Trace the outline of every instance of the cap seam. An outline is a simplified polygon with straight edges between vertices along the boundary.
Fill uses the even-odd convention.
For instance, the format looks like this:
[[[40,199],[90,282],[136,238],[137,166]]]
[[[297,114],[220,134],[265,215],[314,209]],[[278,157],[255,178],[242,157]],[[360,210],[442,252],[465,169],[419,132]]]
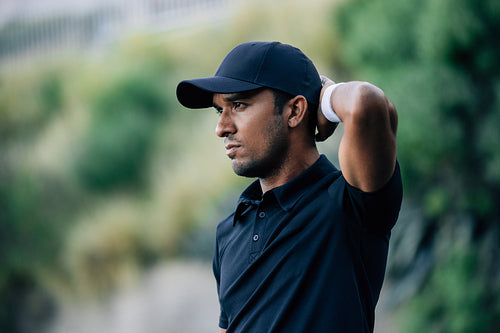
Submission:
[[[255,82],[258,80],[249,81],[251,80],[245,80],[237,77],[227,76],[229,75],[226,75],[222,76],[217,76],[220,77],[226,78],[234,80],[251,84],[262,87],[266,87],[266,86],[258,82]]]
[[[277,42],[273,42],[269,48],[266,51],[263,57],[262,58],[255,76],[254,79],[255,82],[259,81],[260,83],[261,70],[269,52],[279,43]]]

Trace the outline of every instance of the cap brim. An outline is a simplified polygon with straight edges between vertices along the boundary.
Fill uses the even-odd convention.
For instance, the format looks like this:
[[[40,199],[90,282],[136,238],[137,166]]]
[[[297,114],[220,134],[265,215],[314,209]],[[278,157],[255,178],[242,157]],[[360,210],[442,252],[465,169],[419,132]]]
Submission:
[[[215,76],[213,77],[209,77],[182,81],[178,84],[176,92],[179,101],[184,107],[196,109],[212,107],[213,103],[213,93],[233,93],[247,91],[257,89],[263,87],[257,84],[230,78],[219,76]]]

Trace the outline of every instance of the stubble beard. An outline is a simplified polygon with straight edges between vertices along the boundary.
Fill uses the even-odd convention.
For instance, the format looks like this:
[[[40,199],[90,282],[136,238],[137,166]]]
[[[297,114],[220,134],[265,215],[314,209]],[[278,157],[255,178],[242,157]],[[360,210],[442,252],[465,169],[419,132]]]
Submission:
[[[259,178],[264,179],[274,175],[278,174],[283,167],[285,161],[288,154],[289,144],[289,140],[283,125],[283,120],[280,116],[276,116],[274,121],[267,126],[265,130],[267,134],[265,145],[259,155],[260,156],[252,156],[248,162],[240,162],[235,159],[232,162],[233,171],[240,176],[252,178]]]

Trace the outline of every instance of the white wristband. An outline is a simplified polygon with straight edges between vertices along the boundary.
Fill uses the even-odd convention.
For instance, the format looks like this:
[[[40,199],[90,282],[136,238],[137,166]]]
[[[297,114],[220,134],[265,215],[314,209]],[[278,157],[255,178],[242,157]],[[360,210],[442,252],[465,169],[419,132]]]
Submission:
[[[337,123],[341,122],[340,118],[337,115],[333,109],[331,105],[331,96],[335,89],[344,83],[338,83],[329,86],[326,88],[323,94],[321,102],[321,109],[323,114],[330,122]]]

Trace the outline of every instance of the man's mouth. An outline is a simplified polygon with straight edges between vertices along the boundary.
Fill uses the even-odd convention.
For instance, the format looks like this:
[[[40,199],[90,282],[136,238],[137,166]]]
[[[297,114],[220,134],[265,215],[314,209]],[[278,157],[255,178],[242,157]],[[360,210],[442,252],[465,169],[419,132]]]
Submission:
[[[234,157],[235,154],[237,149],[240,148],[240,145],[235,143],[227,143],[226,145],[225,143],[226,155],[230,158]]]

